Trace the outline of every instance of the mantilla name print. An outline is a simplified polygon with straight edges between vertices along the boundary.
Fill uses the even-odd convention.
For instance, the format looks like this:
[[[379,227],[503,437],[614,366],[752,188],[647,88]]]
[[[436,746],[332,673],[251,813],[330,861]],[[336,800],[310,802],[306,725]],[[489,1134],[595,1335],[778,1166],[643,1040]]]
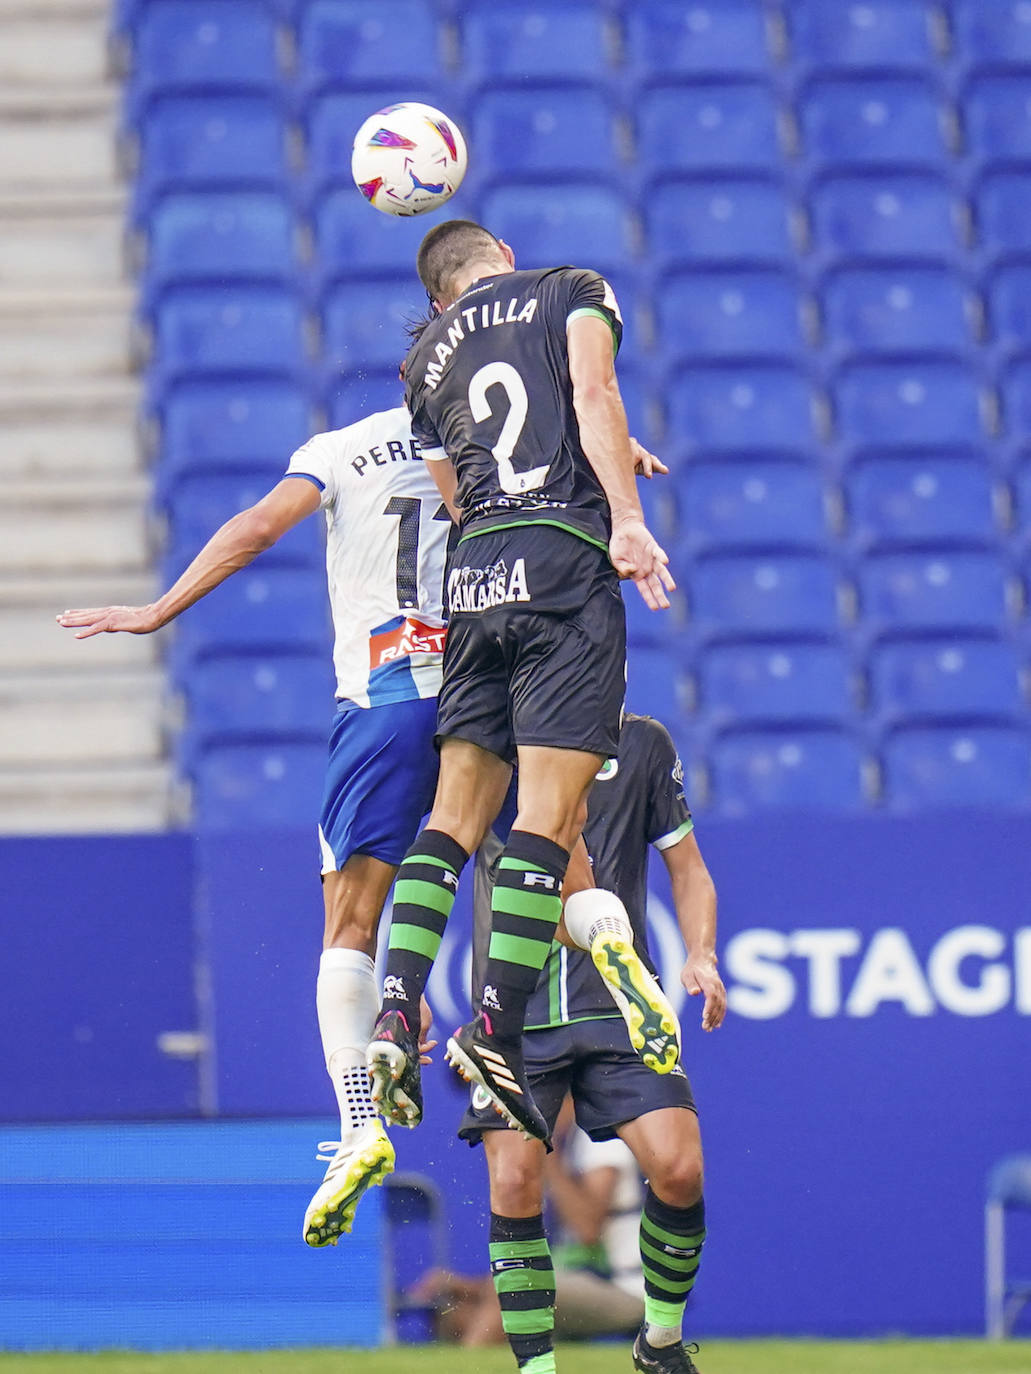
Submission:
[[[506,306],[500,301],[473,306],[457,311],[447,330],[447,338],[439,340],[434,348],[435,360],[427,366],[424,381],[427,388],[431,391],[435,390],[441,378],[444,368],[453,355],[457,346],[469,335],[498,325],[518,323],[528,324],[533,320],[538,304],[537,297],[532,297],[521,305],[518,298],[512,297]]]
[[[517,558],[510,571],[504,559],[486,568],[464,567],[453,569],[448,578],[448,599],[450,612],[476,612],[511,603],[531,601],[531,595],[528,587],[524,558]]]

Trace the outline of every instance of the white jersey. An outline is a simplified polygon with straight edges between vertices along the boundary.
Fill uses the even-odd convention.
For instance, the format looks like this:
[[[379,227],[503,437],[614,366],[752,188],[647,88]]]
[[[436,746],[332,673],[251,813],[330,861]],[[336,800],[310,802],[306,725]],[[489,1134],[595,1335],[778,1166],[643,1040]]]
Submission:
[[[335,637],[334,660],[338,698],[366,707],[434,696],[439,693],[445,628],[442,600],[446,547],[452,523],[412,434],[408,411],[400,407],[368,417],[343,429],[314,436],[291,456],[286,474],[308,478],[318,486],[327,520],[327,572]]]

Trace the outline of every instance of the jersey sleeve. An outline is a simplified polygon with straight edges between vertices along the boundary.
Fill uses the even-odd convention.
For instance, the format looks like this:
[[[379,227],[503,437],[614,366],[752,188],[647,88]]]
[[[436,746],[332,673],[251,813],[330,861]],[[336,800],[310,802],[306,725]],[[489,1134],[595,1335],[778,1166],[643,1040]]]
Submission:
[[[685,796],[683,766],[669,732],[659,723],[653,720],[649,732],[651,736],[648,817],[648,838],[650,843],[660,850],[671,848],[693,829],[693,819]]]
[[[333,503],[337,494],[334,440],[335,436],[330,434],[315,435],[293,453],[288,463],[285,476],[304,478],[313,483],[320,491],[320,509],[325,509]]]
[[[593,315],[602,319],[608,324],[613,336],[613,352],[617,354],[622,340],[623,322],[616,296],[610,284],[596,272],[571,268],[568,273],[569,294],[566,309],[566,324],[579,317]]]
[[[406,380],[405,395],[405,404],[412,419],[412,432],[420,450],[423,459],[431,462],[443,460],[448,456],[434,425],[427,415],[424,403],[425,389],[418,389]]]

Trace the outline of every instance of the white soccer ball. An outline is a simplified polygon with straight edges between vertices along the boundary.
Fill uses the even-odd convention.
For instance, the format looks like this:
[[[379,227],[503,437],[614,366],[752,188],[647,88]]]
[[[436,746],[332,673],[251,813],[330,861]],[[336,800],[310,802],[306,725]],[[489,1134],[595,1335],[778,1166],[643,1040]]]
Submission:
[[[438,208],[449,199],[461,183],[468,165],[465,141],[455,122],[434,107],[416,102],[406,102],[386,107],[367,118],[355,135],[352,157],[352,175],[360,191],[377,210],[396,216],[413,216]]]

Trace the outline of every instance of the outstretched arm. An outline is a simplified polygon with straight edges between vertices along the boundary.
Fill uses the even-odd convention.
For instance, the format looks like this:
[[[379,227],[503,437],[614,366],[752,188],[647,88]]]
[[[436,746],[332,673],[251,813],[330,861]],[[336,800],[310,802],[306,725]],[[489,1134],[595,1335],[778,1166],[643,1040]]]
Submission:
[[[613,363],[611,330],[605,320],[593,315],[582,315],[571,320],[567,328],[568,356],[581,446],[603,489],[611,509],[612,533],[609,549],[614,567],[621,577],[632,579],[651,610],[670,606],[666,592],[676,586],[667,568],[668,558],[645,525],[635,483],[635,464],[640,456],[632,448]]]
[[[726,1010],[726,991],[717,968],[716,947],[716,889],[692,830],[675,844],[661,851],[671,878],[673,899],[678,922],[687,950],[687,959],[681,975],[682,984],[691,996],[703,994],[702,1027],[707,1031],[717,1028],[723,1021]]]
[[[77,630],[76,638],[84,638],[101,633],[125,632],[145,635],[162,627],[272,545],[291,528],[318,508],[321,499],[318,489],[305,478],[295,477],[281,480],[262,500],[231,518],[212,537],[172,587],[153,603],[138,607],[116,606],[66,611],[56,617],[60,625]]]

